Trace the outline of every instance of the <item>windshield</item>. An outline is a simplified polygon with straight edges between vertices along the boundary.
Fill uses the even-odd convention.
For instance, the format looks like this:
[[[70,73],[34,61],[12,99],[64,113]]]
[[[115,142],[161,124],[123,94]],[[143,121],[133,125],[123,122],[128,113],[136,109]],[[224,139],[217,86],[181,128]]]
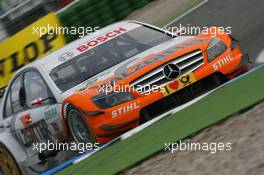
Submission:
[[[61,91],[65,91],[96,75],[103,71],[108,69],[140,53],[149,49],[170,39],[172,37],[160,31],[141,26],[125,33],[104,43],[85,52],[69,60],[55,68],[51,71],[50,75],[52,79]]]

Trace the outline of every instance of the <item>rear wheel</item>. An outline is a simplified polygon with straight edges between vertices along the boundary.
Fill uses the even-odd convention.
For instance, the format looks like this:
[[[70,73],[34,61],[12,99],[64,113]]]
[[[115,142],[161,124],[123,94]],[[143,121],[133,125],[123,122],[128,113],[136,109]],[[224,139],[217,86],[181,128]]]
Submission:
[[[79,111],[76,110],[76,109],[72,109],[69,111],[68,118],[68,123],[71,134],[74,140],[77,144],[83,144],[89,143],[93,144],[95,143],[95,139],[90,129],[87,124],[82,117],[82,116]]]
[[[3,174],[8,175],[22,175],[21,171],[16,161],[12,155],[9,151],[4,145],[0,144],[0,164],[1,172],[2,170]]]

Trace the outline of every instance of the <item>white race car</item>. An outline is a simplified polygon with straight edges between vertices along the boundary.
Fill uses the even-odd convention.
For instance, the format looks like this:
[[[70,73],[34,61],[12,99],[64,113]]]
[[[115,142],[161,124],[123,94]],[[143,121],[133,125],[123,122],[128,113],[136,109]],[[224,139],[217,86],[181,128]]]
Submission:
[[[130,22],[124,21],[108,26],[97,32],[71,43],[66,46],[35,62],[27,65],[17,72],[8,85],[4,96],[0,113],[0,166],[5,174],[29,174],[29,169],[39,173],[52,166],[57,165],[49,159],[59,156],[56,154],[62,150],[56,143],[78,144],[84,143],[91,144],[88,148],[97,149],[98,143],[103,144],[117,137],[121,134],[149,120],[153,117],[193,98],[205,90],[215,87],[228,80],[248,70],[248,57],[241,52],[238,46],[234,44],[231,37],[226,34],[218,34],[216,38],[209,34],[203,34],[196,36],[182,36],[174,37],[168,32],[153,26],[137,22]],[[115,89],[126,86],[131,92]],[[117,86],[108,93],[103,92],[116,84]],[[58,164],[65,158],[58,158]]]
[[[59,150],[53,151],[48,150],[40,153],[35,146],[41,143],[53,142],[54,143],[69,143],[69,138],[71,129],[68,130],[67,125],[61,115],[63,111],[62,106],[63,100],[77,91],[86,87],[89,82],[87,79],[74,84],[64,92],[57,86],[58,77],[54,83],[54,77],[49,76],[53,69],[58,67],[62,64],[74,57],[74,50],[84,44],[101,34],[108,33],[121,26],[126,26],[129,30],[143,25],[153,30],[158,30],[165,35],[163,30],[146,24],[130,22],[125,21],[113,24],[100,30],[99,34],[94,33],[73,42],[43,58],[27,65],[21,69],[14,75],[5,91],[0,112],[0,163],[1,171],[5,174],[28,174],[33,171],[39,173],[43,171],[47,168],[48,161],[51,157],[55,157]],[[64,74],[70,74],[73,70],[69,69],[65,69]],[[109,41],[116,36],[109,34]],[[64,161],[60,157],[59,160]]]

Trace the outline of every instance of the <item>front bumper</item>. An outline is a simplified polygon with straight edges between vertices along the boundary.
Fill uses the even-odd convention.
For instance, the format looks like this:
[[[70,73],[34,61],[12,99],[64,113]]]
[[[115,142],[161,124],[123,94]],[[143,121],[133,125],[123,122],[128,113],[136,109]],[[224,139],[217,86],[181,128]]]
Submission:
[[[123,133],[137,126],[142,123],[184,103],[185,103],[207,91],[216,87],[228,80],[233,78],[237,75],[247,71],[249,59],[248,55],[242,55],[238,47],[235,48],[235,49],[227,51],[212,62],[208,63],[205,59],[206,62],[205,65],[191,73],[190,82],[184,83],[180,82],[174,90],[175,83],[169,88],[169,92],[165,93],[159,92],[151,93],[148,95],[139,96],[134,100],[112,108],[105,110],[103,115],[92,117],[90,117],[90,124],[93,128],[92,129],[97,137],[97,141],[101,143],[109,141]],[[112,117],[112,112],[124,107],[133,103],[137,103],[139,107],[128,112],[122,113],[116,117]],[[233,59],[220,66],[218,70],[213,70],[213,64],[222,60],[229,55]],[[180,78],[172,82],[180,81]]]

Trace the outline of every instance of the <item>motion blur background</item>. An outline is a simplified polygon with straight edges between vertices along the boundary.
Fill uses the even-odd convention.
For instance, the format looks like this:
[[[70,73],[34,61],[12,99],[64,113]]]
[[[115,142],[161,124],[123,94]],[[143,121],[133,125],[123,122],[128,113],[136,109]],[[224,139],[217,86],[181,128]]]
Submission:
[[[68,29],[75,28],[75,29],[88,27],[93,28],[97,27],[101,28],[108,25],[126,18],[129,14],[154,0],[71,0],[0,0],[0,50],[3,52],[0,52],[0,99],[3,93],[3,89],[7,86],[8,82],[12,76],[17,70],[25,65],[38,59],[58,49],[64,45],[77,39],[83,36],[83,33],[78,32],[72,33],[56,33],[52,35],[46,31],[48,35],[46,39],[40,38],[42,37],[34,34],[34,28],[52,26],[56,28],[62,27]]]
[[[35,21],[41,18],[51,12],[56,12],[63,26],[67,20],[66,25],[81,26],[81,24],[85,24],[84,27],[89,25],[94,26],[98,25],[98,26],[102,27],[111,23],[122,19],[129,15],[132,11],[142,7],[152,1],[152,0],[87,0],[0,0],[0,41],[2,41],[9,36],[11,36],[18,32]],[[86,22],[86,23],[81,23],[81,21]]]
[[[8,37],[18,32],[35,21],[52,11],[58,10],[64,7],[73,1],[74,0],[1,0],[0,3],[0,41],[2,41]]]

